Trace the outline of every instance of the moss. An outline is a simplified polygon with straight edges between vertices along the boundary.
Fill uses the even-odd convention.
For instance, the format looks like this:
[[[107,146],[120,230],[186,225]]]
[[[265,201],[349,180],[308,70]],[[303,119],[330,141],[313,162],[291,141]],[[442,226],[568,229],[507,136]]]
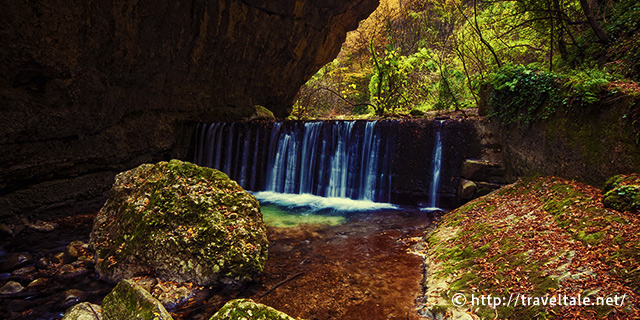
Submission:
[[[295,320],[295,319],[282,312],[262,304],[257,303],[250,299],[237,299],[228,302],[208,320],[245,320],[250,319],[273,320]]]
[[[251,276],[263,270],[267,252],[266,230],[257,200],[220,171],[176,160],[154,164],[146,164],[119,175],[110,196],[95,221],[90,241],[97,252],[97,270],[106,279],[116,281],[150,269],[159,277],[165,280],[192,281],[202,284],[211,284],[222,275],[241,280],[249,280]]]
[[[130,280],[123,280],[103,299],[102,306],[102,315],[105,320],[135,319],[146,320],[164,320],[173,319],[160,302],[153,297],[150,293]]]
[[[603,202],[605,206],[619,211],[623,211],[640,212],[640,184],[638,185],[625,185],[616,187],[605,193],[604,197]]]
[[[447,306],[439,305],[433,305],[429,310],[432,315],[437,318],[440,317],[444,317],[449,309]]]

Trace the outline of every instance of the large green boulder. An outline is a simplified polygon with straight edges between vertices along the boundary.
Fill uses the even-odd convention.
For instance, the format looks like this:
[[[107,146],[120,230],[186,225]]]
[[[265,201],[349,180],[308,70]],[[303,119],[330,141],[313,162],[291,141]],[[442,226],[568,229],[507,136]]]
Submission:
[[[208,320],[245,320],[249,319],[254,320],[295,320],[295,319],[284,313],[268,306],[258,303],[257,303],[250,299],[236,299],[228,302]]]
[[[90,302],[83,302],[73,306],[66,311],[62,320],[103,320],[101,306],[89,303]]]
[[[102,316],[104,320],[122,320],[126,319],[149,320],[173,320],[172,317],[158,300],[153,297],[150,293],[140,286],[129,280],[123,280],[103,299],[102,306]]]
[[[606,207],[621,211],[640,212],[640,174],[635,173],[628,175],[617,175],[609,179],[606,183],[604,190],[603,204]]]
[[[96,252],[96,269],[102,279],[114,282],[140,275],[152,274],[161,280],[183,282],[194,282],[200,285],[209,285],[217,283],[236,284],[249,280],[264,270],[268,248],[267,236],[258,201],[220,171],[176,160],[154,164],[144,164],[117,176],[108,199],[96,218],[91,235],[91,245]]]

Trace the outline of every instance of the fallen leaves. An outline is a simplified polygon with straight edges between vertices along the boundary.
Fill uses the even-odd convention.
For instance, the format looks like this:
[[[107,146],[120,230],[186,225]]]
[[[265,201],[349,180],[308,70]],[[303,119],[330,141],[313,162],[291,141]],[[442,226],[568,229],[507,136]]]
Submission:
[[[512,185],[464,207],[464,211],[449,213],[441,223],[456,223],[460,230],[455,237],[443,240],[439,243],[450,249],[460,248],[447,255],[440,255],[441,260],[451,262],[459,277],[473,275],[467,287],[477,294],[500,294],[506,292],[514,292],[536,296],[560,294],[573,297],[586,292],[598,292],[592,296],[628,295],[623,306],[600,307],[566,306],[553,308],[542,306],[538,312],[552,318],[573,319],[595,319],[605,317],[615,319],[640,319],[640,298],[638,294],[640,262],[640,235],[637,231],[640,226],[640,217],[628,213],[605,209],[602,205],[601,190],[570,181],[548,177],[540,177]],[[468,247],[477,255],[470,260],[458,251]],[[499,310],[500,317],[517,318],[519,310],[510,310],[516,314],[507,315],[506,310]]]

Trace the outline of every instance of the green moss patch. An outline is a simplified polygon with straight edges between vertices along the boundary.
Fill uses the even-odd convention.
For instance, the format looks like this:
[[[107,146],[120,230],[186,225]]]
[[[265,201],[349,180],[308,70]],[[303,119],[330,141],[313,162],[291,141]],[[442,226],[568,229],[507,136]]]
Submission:
[[[104,299],[102,305],[102,315],[105,320],[137,319],[142,320],[166,320],[173,319],[160,302],[156,299],[147,291],[130,280],[122,280]]]
[[[250,299],[237,299],[228,302],[216,313],[208,320],[246,320],[250,319],[273,320],[295,320],[295,319],[282,312],[262,304],[257,303]]]

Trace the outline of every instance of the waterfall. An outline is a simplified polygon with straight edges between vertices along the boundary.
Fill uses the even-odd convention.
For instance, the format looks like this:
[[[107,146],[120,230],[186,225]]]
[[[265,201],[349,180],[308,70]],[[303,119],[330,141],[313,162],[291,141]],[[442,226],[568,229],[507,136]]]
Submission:
[[[324,197],[335,197],[382,202],[390,202],[391,174],[393,135],[385,134],[384,129],[393,121],[313,121],[311,122],[249,122],[200,124],[196,131],[197,147],[194,154],[194,160],[197,164],[220,169],[246,189],[257,191],[270,191],[289,194],[311,194]]]
[[[442,151],[441,130],[443,121],[439,121],[435,140],[434,147],[432,163],[432,180],[430,185],[429,200],[429,208],[437,208],[438,202],[438,192],[440,184],[440,178],[442,158]]]

